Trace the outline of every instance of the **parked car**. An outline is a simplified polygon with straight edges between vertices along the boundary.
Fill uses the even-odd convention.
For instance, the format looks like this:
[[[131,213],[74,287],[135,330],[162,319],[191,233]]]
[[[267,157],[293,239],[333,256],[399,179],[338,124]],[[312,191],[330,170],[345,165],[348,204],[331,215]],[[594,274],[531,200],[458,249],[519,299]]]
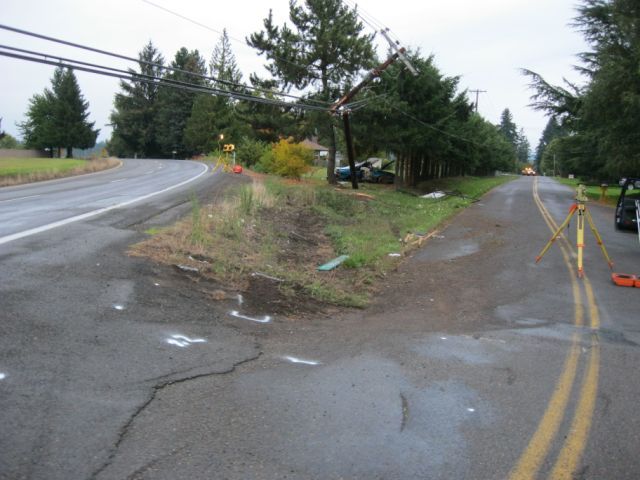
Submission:
[[[383,159],[371,158],[365,161],[356,163],[355,166],[357,179],[360,181],[389,184],[394,183],[395,179],[395,173],[386,169],[394,163],[394,159],[383,164]],[[350,181],[350,166],[338,167],[335,172],[338,180],[345,181]]]
[[[618,230],[638,230],[637,217],[636,200],[640,200],[640,178],[625,178],[620,181],[621,188],[621,192],[617,202],[615,213],[615,225]]]

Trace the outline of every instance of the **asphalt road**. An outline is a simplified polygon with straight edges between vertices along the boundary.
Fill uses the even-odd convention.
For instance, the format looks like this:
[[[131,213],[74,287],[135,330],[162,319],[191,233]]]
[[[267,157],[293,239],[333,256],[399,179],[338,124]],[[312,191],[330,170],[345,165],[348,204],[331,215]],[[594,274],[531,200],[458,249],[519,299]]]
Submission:
[[[640,417],[635,413],[640,391],[639,289],[616,288],[590,230],[586,232],[585,278],[577,279],[573,248],[558,241],[538,265],[534,260],[572,204],[572,192],[549,179],[524,177],[498,188],[458,216],[379,284],[380,293],[371,308],[293,320],[279,317],[264,325],[230,313],[251,308],[238,300],[219,303],[208,301],[200,286],[174,272],[125,255],[127,245],[143,236],[138,231],[150,222],[163,223],[176,215],[172,202],[110,212],[0,246],[0,291],[3,317],[0,327],[0,474],[1,478],[193,479],[367,479],[638,478],[640,474]],[[619,272],[633,273],[640,269],[640,246],[635,235],[613,231],[613,210],[590,203],[588,207]],[[212,189],[224,177],[209,174],[194,182]],[[575,220],[571,225],[571,243],[575,243]]]

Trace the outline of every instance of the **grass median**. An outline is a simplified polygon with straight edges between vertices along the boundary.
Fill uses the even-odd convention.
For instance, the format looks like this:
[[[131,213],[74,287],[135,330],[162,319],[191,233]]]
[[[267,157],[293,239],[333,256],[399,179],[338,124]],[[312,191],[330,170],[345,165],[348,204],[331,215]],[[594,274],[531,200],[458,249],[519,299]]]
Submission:
[[[119,164],[118,160],[109,158],[97,159],[90,160],[78,159],[43,158],[20,158],[10,157],[8,158],[0,158],[0,186],[7,186],[46,180],[94,172],[114,167]]]
[[[321,180],[308,179],[302,182],[292,182],[273,177],[255,177],[252,184],[241,187],[221,203],[202,206],[194,196],[190,216],[168,228],[151,231],[149,239],[132,247],[132,255],[146,256],[162,263],[185,266],[198,271],[198,276],[212,280],[228,289],[243,291],[251,289],[256,277],[271,279],[275,290],[285,299],[355,307],[363,307],[367,305],[379,279],[395,268],[404,255],[421,244],[421,240],[459,210],[490,189],[514,177],[477,178],[469,177],[454,179],[423,186],[453,192],[442,199],[427,199],[410,192],[400,192],[388,186],[364,184],[359,190],[331,187]],[[336,269],[326,272],[317,271],[318,266],[340,255],[348,255],[348,259]]]

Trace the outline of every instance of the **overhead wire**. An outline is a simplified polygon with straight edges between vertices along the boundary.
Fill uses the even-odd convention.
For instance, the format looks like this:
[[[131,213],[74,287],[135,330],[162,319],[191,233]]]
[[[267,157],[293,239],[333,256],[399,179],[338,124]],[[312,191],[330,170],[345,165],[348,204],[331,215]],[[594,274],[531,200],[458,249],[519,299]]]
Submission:
[[[199,93],[206,93],[251,102],[303,110],[327,111],[327,108],[319,106],[288,102],[245,94],[181,81],[177,80],[151,76],[131,71],[127,71],[111,67],[59,57],[53,55],[30,51],[14,47],[0,46],[0,49],[10,50],[6,51],[0,50],[0,56],[26,61],[71,69],[110,77],[133,82],[138,82],[163,86]],[[11,53],[11,51],[19,52],[24,54]]]
[[[484,148],[487,146],[460,136],[446,131],[438,128],[430,124],[425,122],[418,118],[404,111],[398,107],[390,103],[388,103],[389,106],[400,113],[408,118],[417,122],[430,129],[447,136],[451,138],[454,138],[467,143]]]
[[[222,32],[198,21],[172,10],[162,6],[150,0],[141,0],[145,3],[156,8],[179,18],[200,27],[218,34],[224,34]],[[308,69],[309,65],[302,65],[279,56],[271,55],[276,59],[280,61],[302,69]],[[228,38],[248,48],[252,48],[243,40],[239,39],[227,34]],[[320,79],[317,76],[315,78]]]
[[[312,99],[306,99],[303,97],[290,94],[241,84],[227,80],[201,74],[177,68],[143,60],[81,44],[72,42],[17,28],[2,24],[0,24],[0,28],[5,30],[39,39],[80,49],[119,59],[146,65],[162,69],[185,74],[191,76],[221,83],[226,85],[248,89],[262,93],[270,94],[294,99],[308,101],[318,104],[329,105],[329,102]]]

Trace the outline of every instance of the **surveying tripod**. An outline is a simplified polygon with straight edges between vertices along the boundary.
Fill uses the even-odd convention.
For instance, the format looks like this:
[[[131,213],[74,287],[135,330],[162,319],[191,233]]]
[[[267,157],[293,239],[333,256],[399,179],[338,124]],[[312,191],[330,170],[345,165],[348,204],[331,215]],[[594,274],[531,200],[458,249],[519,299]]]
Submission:
[[[576,244],[578,252],[578,276],[582,278],[584,274],[583,265],[584,233],[584,224],[586,219],[608,264],[611,269],[613,268],[613,263],[608,254],[601,237],[596,228],[590,213],[586,206],[588,199],[586,193],[586,187],[583,185],[578,185],[575,200],[577,201],[571,207],[568,215],[536,258],[536,263],[538,263],[561,233],[564,228],[568,226],[572,217],[577,213],[577,240]]]

